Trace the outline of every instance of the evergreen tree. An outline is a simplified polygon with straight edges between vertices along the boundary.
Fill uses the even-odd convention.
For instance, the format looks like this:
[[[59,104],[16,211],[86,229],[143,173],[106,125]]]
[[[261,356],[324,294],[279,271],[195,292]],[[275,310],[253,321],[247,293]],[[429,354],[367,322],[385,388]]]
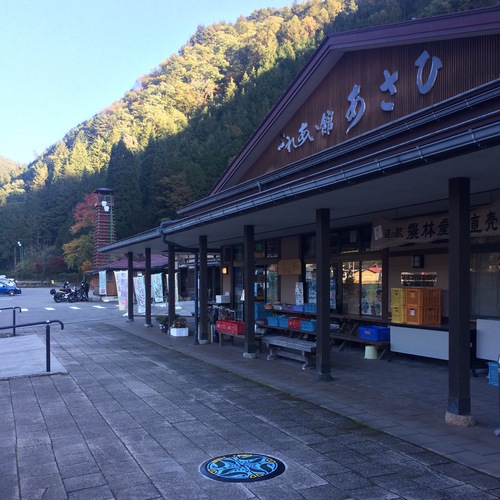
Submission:
[[[106,187],[110,188],[114,193],[115,207],[120,207],[114,210],[114,219],[117,239],[121,239],[142,230],[141,222],[143,218],[143,210],[141,204],[141,194],[139,186],[139,171],[138,160],[126,143],[125,139],[122,139],[112,148],[109,163]]]

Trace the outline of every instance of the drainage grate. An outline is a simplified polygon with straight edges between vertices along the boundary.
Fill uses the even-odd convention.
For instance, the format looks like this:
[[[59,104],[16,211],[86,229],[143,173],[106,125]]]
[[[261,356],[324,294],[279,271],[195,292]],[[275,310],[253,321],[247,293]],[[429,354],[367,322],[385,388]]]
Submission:
[[[244,453],[239,454],[227,455],[211,459],[207,461],[200,466],[200,472],[205,476],[214,480],[230,482],[246,482],[267,480],[276,477],[285,471],[285,467],[284,463],[277,459],[267,455]]]

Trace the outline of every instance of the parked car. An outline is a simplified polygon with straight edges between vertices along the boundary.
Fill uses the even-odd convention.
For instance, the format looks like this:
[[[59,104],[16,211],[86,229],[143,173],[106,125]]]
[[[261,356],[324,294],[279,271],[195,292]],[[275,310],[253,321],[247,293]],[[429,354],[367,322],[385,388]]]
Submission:
[[[14,285],[10,285],[10,284],[4,281],[0,281],[0,294],[6,295],[13,296],[17,294],[21,294],[21,289]]]
[[[12,286],[17,286],[17,282],[15,279],[11,278],[7,278],[6,275],[0,275],[0,281],[1,281],[8,284]]]

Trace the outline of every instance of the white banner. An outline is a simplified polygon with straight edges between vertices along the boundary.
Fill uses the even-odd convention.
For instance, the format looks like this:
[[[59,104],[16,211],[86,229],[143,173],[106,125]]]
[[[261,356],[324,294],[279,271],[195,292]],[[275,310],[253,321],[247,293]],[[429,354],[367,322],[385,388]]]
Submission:
[[[178,273],[175,273],[175,303],[177,307],[179,299],[178,301],[179,296],[178,291]],[[171,294],[168,288],[168,277],[167,280],[166,285],[167,289],[167,293]]]
[[[153,298],[155,303],[160,303],[164,302],[163,295],[164,297],[163,291],[163,287],[162,274],[158,273],[151,276],[151,294]]]
[[[99,295],[106,295],[107,293],[106,280],[106,271],[99,271]]]
[[[119,310],[127,310],[127,304],[128,286],[127,279],[128,271],[114,271],[115,278],[118,296]]]
[[[145,295],[145,287],[144,276],[133,276],[134,289],[137,303],[138,307],[138,314],[145,314],[145,302],[146,304]]]

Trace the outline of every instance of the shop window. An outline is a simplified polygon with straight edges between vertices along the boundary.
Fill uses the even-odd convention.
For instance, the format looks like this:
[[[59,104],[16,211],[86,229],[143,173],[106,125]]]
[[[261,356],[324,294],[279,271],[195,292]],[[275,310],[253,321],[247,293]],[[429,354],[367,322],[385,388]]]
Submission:
[[[382,316],[382,265],[380,260],[370,260],[368,261],[346,261],[342,263],[342,312],[345,314],[376,316]]]
[[[332,233],[330,236],[330,253],[333,255],[340,253],[340,245],[339,234],[337,233]]]
[[[306,285],[305,298],[305,303],[316,303],[317,295],[316,297],[317,281],[316,268],[316,264],[306,264],[305,271],[305,281]]]
[[[255,242],[254,254],[254,258],[259,259],[260,259],[265,257],[265,246],[266,248],[265,242],[257,242],[256,244]]]
[[[279,240],[274,240],[270,241],[257,242],[255,245],[254,254],[254,258],[259,259],[265,259],[263,258],[271,259],[275,259],[279,257]]]
[[[310,303],[317,303],[317,278],[316,263],[306,264],[305,284],[306,282],[305,302]],[[330,291],[329,295],[330,299],[330,308],[335,310],[337,307],[337,303],[336,299],[337,293],[336,278],[337,274],[336,269],[337,269],[334,263],[330,268]]]
[[[489,252],[487,253],[475,253],[471,255],[470,277],[471,295],[471,315],[474,317],[492,317],[496,318],[500,317],[500,252]]]
[[[359,230],[355,229],[340,231],[340,249],[341,253],[350,253],[359,252],[360,246],[360,234]]]
[[[359,262],[353,261],[346,261],[342,263],[342,312],[345,314],[349,314],[360,315],[360,275]]]
[[[233,260],[236,261],[243,261],[244,257],[244,248],[242,244],[240,245],[238,245],[234,246],[233,251]]]
[[[278,275],[277,264],[272,264],[270,265],[264,265],[256,266],[254,284],[254,297],[256,301],[263,301],[267,303],[271,302],[272,303],[278,301]]]
[[[381,262],[377,260],[371,261],[362,261],[361,266],[361,315],[382,316],[382,267]]]
[[[316,256],[316,239],[315,235],[305,235],[302,240],[303,244],[303,254],[304,258],[312,258]]]
[[[234,283],[233,294],[234,292],[234,301],[235,319],[243,320],[243,306],[244,304],[242,300],[243,296],[244,286],[244,268],[236,265],[233,269]]]
[[[279,240],[271,240],[273,241],[268,241],[266,247],[266,258],[279,258]]]
[[[271,303],[278,302],[279,293],[278,288],[278,268],[277,264],[272,264],[267,266],[266,267],[266,301]]]

